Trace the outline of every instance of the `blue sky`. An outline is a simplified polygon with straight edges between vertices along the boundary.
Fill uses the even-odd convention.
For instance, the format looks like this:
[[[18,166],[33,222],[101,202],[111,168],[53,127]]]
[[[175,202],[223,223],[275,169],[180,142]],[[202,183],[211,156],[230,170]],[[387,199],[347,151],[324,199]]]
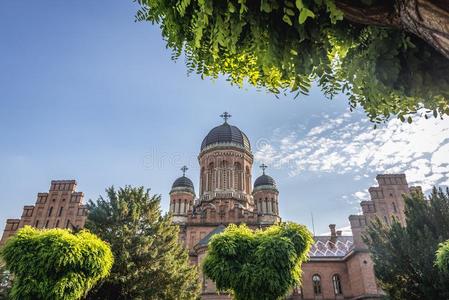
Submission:
[[[262,162],[269,164],[268,172],[279,183],[281,216],[310,226],[313,212],[317,233],[326,232],[328,223],[336,223],[338,228],[346,226],[348,214],[358,213],[358,201],[366,198],[366,189],[375,183],[375,174],[385,172],[405,172],[412,183],[423,184],[426,190],[433,184],[447,185],[449,181],[449,120],[417,120],[412,126],[392,121],[374,131],[361,112],[349,114],[346,100],[342,97],[329,101],[316,89],[309,96],[296,99],[290,96],[277,99],[272,95],[248,87],[241,89],[231,86],[223,80],[202,80],[196,75],[188,76],[183,60],[173,62],[156,25],[134,22],[135,4],[131,1],[99,1],[0,1],[0,231],[6,219],[19,217],[23,205],[34,204],[37,192],[47,192],[51,179],[77,179],[79,191],[84,191],[86,199],[97,199],[107,186],[142,185],[161,195],[163,208],[168,208],[168,192],[172,183],[180,173],[179,168],[184,164],[189,165],[188,175],[198,184],[198,156],[201,141],[210,129],[222,122],[218,115],[227,110],[233,115],[230,122],[244,131],[251,140],[256,160],[253,177],[261,172],[257,167]]]

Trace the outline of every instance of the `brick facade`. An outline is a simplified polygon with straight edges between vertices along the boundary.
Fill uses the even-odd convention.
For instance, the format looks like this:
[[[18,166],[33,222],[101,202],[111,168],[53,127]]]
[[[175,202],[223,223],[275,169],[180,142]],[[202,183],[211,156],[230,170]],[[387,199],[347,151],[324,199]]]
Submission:
[[[84,196],[82,192],[77,192],[76,189],[77,184],[75,180],[55,180],[51,182],[50,188],[48,193],[38,193],[36,202],[34,206],[24,206],[22,215],[20,219],[7,219],[5,227],[0,244],[1,245],[20,228],[26,225],[32,226],[38,228],[80,228],[84,227],[87,214],[87,209],[83,204],[83,200]]]

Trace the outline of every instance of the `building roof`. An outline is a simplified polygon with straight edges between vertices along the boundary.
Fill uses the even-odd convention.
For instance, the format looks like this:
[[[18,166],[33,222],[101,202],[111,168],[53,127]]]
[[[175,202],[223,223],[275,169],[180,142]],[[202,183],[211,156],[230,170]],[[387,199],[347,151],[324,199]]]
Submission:
[[[315,236],[314,239],[315,241],[310,250],[309,255],[311,258],[316,257],[343,257],[351,251],[353,244],[353,236],[337,236],[334,244],[331,240],[331,236]]]
[[[172,189],[175,188],[179,188],[183,187],[190,188],[194,190],[194,186],[192,181],[187,177],[186,176],[182,176],[180,177],[174,181],[173,186],[172,184]]]
[[[273,186],[274,188],[276,187],[276,183],[274,179],[270,176],[265,174],[263,174],[256,179],[254,183],[254,188],[258,187],[259,186]]]
[[[228,144],[235,144],[240,146],[249,151],[251,151],[250,143],[248,137],[237,127],[229,124],[225,121],[223,124],[216,127],[211,130],[210,131],[203,140],[201,146],[201,150],[202,150],[211,145]]]
[[[226,227],[224,225],[220,225],[217,227],[208,234],[201,239],[197,244],[197,246],[203,247],[201,246],[207,246],[209,242],[212,237],[213,236],[220,233],[224,231]]]

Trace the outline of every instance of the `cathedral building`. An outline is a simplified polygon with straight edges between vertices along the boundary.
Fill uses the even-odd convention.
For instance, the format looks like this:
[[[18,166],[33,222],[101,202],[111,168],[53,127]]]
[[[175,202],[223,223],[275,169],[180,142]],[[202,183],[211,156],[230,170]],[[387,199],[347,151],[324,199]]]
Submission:
[[[278,208],[282,203],[275,180],[266,173],[266,166],[262,164],[262,174],[253,181],[252,174],[254,160],[249,139],[242,130],[228,123],[230,115],[226,112],[221,116],[225,121],[210,131],[203,140],[198,158],[200,169],[198,195],[192,181],[186,175],[187,167],[182,168],[183,175],[175,180],[170,191],[170,212],[173,216],[173,220],[180,228],[180,240],[188,250],[191,263],[200,266],[207,252],[208,242],[212,236],[221,232],[230,224],[245,224],[254,229],[266,227],[282,221]],[[344,236],[336,228],[334,224],[329,224],[330,234],[326,236],[315,236],[309,255],[310,259],[302,266],[303,270],[302,283],[293,289],[288,299],[328,300],[333,299],[378,299],[383,297],[383,293],[377,285],[372,262],[367,246],[363,242],[362,236],[368,224],[377,217],[387,224],[395,219],[405,225],[404,202],[402,195],[414,192],[422,192],[419,187],[409,187],[404,174],[377,175],[378,186],[369,188],[371,200],[361,202],[362,214],[348,216],[353,236]],[[8,219],[5,228],[0,245],[20,228],[26,225],[42,228],[83,228],[87,214],[87,209],[83,204],[83,193],[76,191],[76,182],[72,180],[52,180],[49,193],[38,193],[35,206],[25,206],[20,219]],[[230,299],[229,295],[217,292],[214,283],[203,275],[199,267],[202,289],[201,299],[212,300]]]
[[[226,112],[221,116],[225,122],[212,129],[203,140],[198,158],[200,168],[198,196],[193,183],[186,175],[187,166],[182,168],[183,175],[175,180],[170,191],[170,210],[176,223],[180,226],[180,239],[189,252],[191,263],[200,266],[206,254],[209,240],[212,236],[221,232],[230,224],[246,224],[252,228],[263,228],[281,221],[279,206],[281,202],[275,180],[265,173],[266,166],[262,164],[262,174],[252,181],[253,156],[249,139],[240,129],[228,123],[230,115]],[[368,250],[362,239],[363,233],[370,221],[377,217],[389,224],[395,218],[405,225],[404,202],[402,195],[415,191],[420,191],[420,187],[409,187],[404,174],[377,175],[378,187],[369,188],[371,200],[361,202],[363,214],[348,216],[353,236],[343,236],[341,231],[337,231],[334,224],[329,224],[330,236],[314,236],[315,241],[309,253],[310,259],[303,266],[303,283],[294,289],[289,299],[378,299],[383,297],[383,293],[377,285],[371,258]],[[202,298],[211,300],[230,299],[229,295],[217,293],[214,283],[203,275],[199,267],[202,284]]]

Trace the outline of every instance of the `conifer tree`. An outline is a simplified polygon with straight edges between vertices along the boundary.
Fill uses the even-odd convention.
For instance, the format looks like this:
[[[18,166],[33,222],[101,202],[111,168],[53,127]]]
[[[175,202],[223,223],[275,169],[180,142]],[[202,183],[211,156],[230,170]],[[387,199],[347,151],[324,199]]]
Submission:
[[[421,193],[414,193],[405,199],[406,207],[405,211],[407,226],[403,227],[399,222],[394,221],[391,225],[387,225],[379,220],[371,224],[364,238],[372,254],[375,272],[381,288],[389,294],[392,299],[420,300],[425,299],[449,299],[449,275],[435,265],[435,254],[440,243],[449,239],[449,190],[444,191],[435,187],[427,200]]]
[[[110,300],[119,299],[195,299],[199,291],[199,283],[196,267],[190,266],[187,252],[178,241],[179,228],[173,224],[170,215],[161,215],[160,202],[160,196],[150,196],[149,191],[145,191],[143,187],[133,187],[127,186],[117,190],[112,187],[107,189],[107,198],[100,197],[96,202],[89,201],[89,212],[86,227],[99,236],[110,243],[115,259],[110,276],[89,295],[89,299],[106,299]]]

